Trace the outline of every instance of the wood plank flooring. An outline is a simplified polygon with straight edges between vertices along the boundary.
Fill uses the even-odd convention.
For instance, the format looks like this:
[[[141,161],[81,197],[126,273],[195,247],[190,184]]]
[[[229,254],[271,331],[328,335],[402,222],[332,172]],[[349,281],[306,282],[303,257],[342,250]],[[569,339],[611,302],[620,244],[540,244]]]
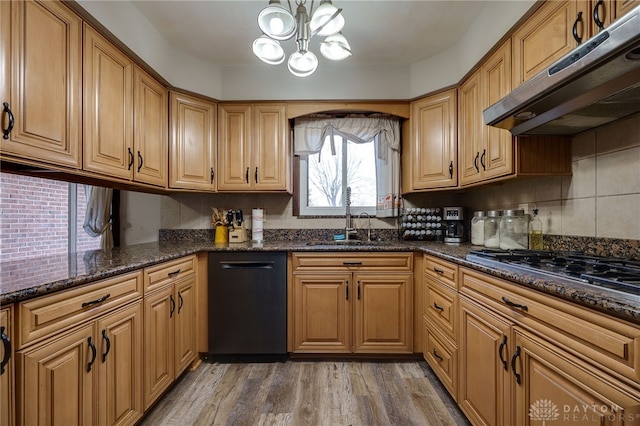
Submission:
[[[285,362],[263,363],[202,363],[195,371],[186,373],[170,391],[152,409],[142,421],[140,425],[249,425],[326,426],[423,425],[470,425],[424,361],[387,362],[355,361],[311,361],[289,360]]]

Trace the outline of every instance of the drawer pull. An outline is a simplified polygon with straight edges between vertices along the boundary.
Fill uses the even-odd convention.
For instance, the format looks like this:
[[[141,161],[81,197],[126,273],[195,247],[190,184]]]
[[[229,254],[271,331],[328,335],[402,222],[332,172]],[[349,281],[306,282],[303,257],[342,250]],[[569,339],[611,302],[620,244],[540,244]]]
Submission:
[[[520,374],[516,372],[516,361],[520,354],[521,347],[516,345],[516,349],[513,356],[511,360],[511,367],[515,377],[516,381],[517,384],[521,384],[521,376]]]
[[[2,360],[0,363],[0,375],[4,374],[5,368],[9,361],[11,356],[11,343],[9,337],[5,332],[5,327],[0,325],[0,337],[2,341],[3,345],[4,355]]]
[[[179,274],[181,271],[181,269],[177,269],[176,271],[170,272],[168,273],[168,277],[172,278]]]
[[[357,266],[362,265],[362,262],[346,262],[346,261],[342,263],[344,264],[342,265],[347,266]]]
[[[444,310],[444,308],[436,304],[438,303],[434,302],[433,305],[434,305],[434,309],[438,310],[439,312],[443,312]]]
[[[111,343],[109,337],[108,337],[106,329],[102,329],[102,335],[103,339],[106,343],[106,350],[102,355],[102,363],[106,362],[106,360],[107,356],[110,351]]]
[[[433,350],[433,355],[441,362],[445,361],[444,360],[443,357],[438,354],[435,348]]]
[[[95,361],[97,355],[97,351],[91,336],[89,336],[88,339],[88,345],[92,352],[92,358],[89,362],[87,366],[87,372],[91,372],[92,367]]]
[[[504,349],[507,343],[507,336],[503,336],[503,338],[500,344],[499,349],[499,357],[503,365],[505,371],[508,371],[508,365],[507,360],[504,359],[503,354]]]
[[[523,310],[524,311],[528,311],[528,307],[525,305],[519,304],[511,301],[507,298],[503,296],[502,299],[504,303],[511,307]]]
[[[82,303],[82,308],[84,308],[95,305],[99,304],[107,300],[110,296],[110,294],[107,294],[102,297],[98,299],[91,301]]]
[[[434,267],[433,269],[434,271],[435,272],[439,274],[444,274],[444,271],[440,269]]]

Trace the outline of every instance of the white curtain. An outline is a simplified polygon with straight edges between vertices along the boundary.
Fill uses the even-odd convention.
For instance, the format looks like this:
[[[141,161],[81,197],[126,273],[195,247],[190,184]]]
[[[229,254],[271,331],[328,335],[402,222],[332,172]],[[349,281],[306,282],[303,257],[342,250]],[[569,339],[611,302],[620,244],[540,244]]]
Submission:
[[[320,152],[327,138],[331,146],[332,155],[336,155],[334,136],[339,135],[356,143],[366,143],[374,140],[376,156],[376,176],[377,196],[376,217],[398,217],[401,203],[400,182],[400,122],[398,118],[392,116],[379,114],[365,115],[354,114],[343,118],[338,118],[325,115],[313,115],[296,119],[294,129],[294,155],[310,155]]]
[[[93,237],[101,236],[101,249],[111,249],[113,246],[113,238],[111,226],[111,207],[113,190],[110,188],[106,188],[88,185],[84,185],[85,194],[87,203],[86,212],[83,227],[86,233]]]

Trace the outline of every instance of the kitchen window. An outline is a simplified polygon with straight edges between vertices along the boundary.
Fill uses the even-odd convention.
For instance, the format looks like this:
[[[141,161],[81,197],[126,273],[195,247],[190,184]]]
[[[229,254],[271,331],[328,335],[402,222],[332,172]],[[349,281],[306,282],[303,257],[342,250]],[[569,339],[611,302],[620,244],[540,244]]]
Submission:
[[[397,217],[401,202],[400,189],[400,121],[396,117],[380,114],[353,114],[342,117],[320,114],[297,118],[294,125],[294,154],[300,158],[298,177],[297,214],[301,216],[344,216],[346,204],[346,188],[351,187],[351,212],[356,215],[365,212],[372,216],[383,217]]]

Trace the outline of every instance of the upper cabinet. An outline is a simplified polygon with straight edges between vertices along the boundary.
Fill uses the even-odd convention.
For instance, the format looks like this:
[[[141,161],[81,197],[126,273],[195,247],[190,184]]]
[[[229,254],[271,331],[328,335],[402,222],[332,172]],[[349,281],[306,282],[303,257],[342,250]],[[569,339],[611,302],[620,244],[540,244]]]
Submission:
[[[290,192],[291,188],[291,148],[289,143],[285,104],[272,103],[262,104],[219,104],[219,122],[218,164],[219,176],[217,187],[219,191],[283,191]]]
[[[403,148],[403,184],[405,191],[415,191],[455,187],[457,182],[456,133],[456,89],[446,91],[425,97],[411,103],[411,117],[409,127],[404,129]]]
[[[591,34],[589,35],[593,35],[640,4],[640,0],[589,0],[589,10],[591,22],[590,30]]]
[[[84,47],[84,156],[83,169],[123,179],[132,179],[135,159],[133,148],[133,62],[105,38],[85,24]]]
[[[170,151],[169,158],[170,180],[169,187],[177,189],[185,189],[215,191],[216,185],[215,155],[216,151],[216,104],[201,98],[177,92],[170,92]]]
[[[511,43],[509,39],[498,50],[482,63],[481,67],[462,83],[458,91],[459,103],[459,140],[460,185],[463,185],[509,174],[513,172],[513,143],[511,133],[507,130],[492,127],[484,124],[482,111],[508,94],[511,90]]]
[[[37,162],[79,169],[81,165],[82,55],[82,20],[61,2],[28,0],[24,1],[0,1],[0,55],[2,81],[0,87],[0,100],[3,104],[2,121],[3,136],[0,142],[3,160],[7,157],[14,161],[25,163]]]

